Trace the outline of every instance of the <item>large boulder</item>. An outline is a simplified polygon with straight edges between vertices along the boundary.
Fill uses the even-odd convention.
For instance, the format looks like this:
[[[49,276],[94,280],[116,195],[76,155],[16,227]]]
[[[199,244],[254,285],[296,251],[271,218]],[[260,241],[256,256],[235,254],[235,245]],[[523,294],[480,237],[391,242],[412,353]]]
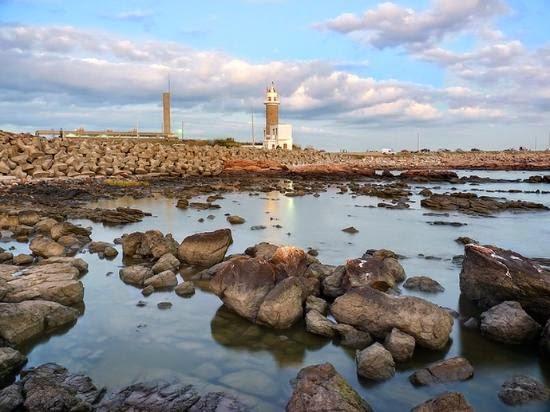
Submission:
[[[546,387],[540,382],[528,376],[522,375],[516,375],[507,380],[502,384],[502,388],[498,394],[499,398],[505,403],[512,406],[524,404],[535,401],[546,401],[550,399],[550,389]]]
[[[279,247],[273,254],[269,261],[261,258],[253,258],[246,256],[237,256],[225,262],[220,266],[210,283],[210,288],[225,304],[229,308],[250,321],[280,329],[287,328],[297,322],[303,316],[303,304],[309,295],[315,292],[315,279],[306,277],[307,266],[304,260],[305,252],[293,247]]]
[[[38,235],[31,240],[29,247],[34,255],[46,258],[57,257],[65,255],[66,251],[65,247],[52,239],[41,235]]]
[[[393,252],[385,250],[378,250],[371,253],[367,253],[360,259],[352,259],[347,261],[345,265],[335,268],[331,274],[323,278],[323,292],[327,297],[335,298],[354,288],[368,286],[384,291],[391,288],[395,287],[397,283],[405,280],[405,273],[403,268],[399,263],[396,256]]]
[[[421,386],[433,385],[453,381],[462,381],[472,378],[475,370],[468,360],[462,357],[455,357],[441,361],[422,369],[415,371],[409,378],[414,385]]]
[[[96,400],[100,398],[102,393],[87,376],[71,374],[64,368],[56,364],[51,363],[42,365],[22,372],[21,380],[0,392],[0,406],[4,400],[12,409],[5,408],[1,410],[14,411],[22,410],[33,411],[91,411]]]
[[[474,412],[473,408],[462,394],[457,392],[446,392],[442,394],[430,399],[423,403],[413,408],[410,412]]]
[[[507,301],[493,307],[487,311],[482,313],[480,325],[481,333],[488,338],[495,341],[510,344],[521,344],[529,342],[533,340],[538,336],[541,329],[540,325],[524,311],[522,307],[518,302]]]
[[[209,267],[221,262],[224,258],[227,250],[233,241],[230,229],[223,229],[212,232],[200,233],[186,237],[179,246],[177,253],[179,259],[197,267]]]
[[[171,253],[167,253],[162,256],[159,259],[152,267],[153,272],[156,274],[169,270],[176,272],[179,270],[180,264],[179,260]]]
[[[330,310],[335,318],[339,323],[345,323],[356,327],[361,330],[367,331],[382,339],[394,328],[398,329],[414,338],[417,344],[428,349],[437,350],[443,349],[447,344],[453,323],[453,318],[447,311],[438,306],[420,298],[408,296],[396,297],[369,287],[360,287],[352,290],[336,299]]]
[[[61,222],[53,225],[50,230],[50,235],[53,240],[57,240],[64,236],[70,235],[74,235],[82,238],[86,238],[90,241],[89,237],[91,234],[91,230],[87,228],[80,227],[69,222]]]
[[[338,334],[340,338],[340,345],[354,349],[363,349],[372,344],[373,340],[371,336],[368,332],[359,330],[350,325],[339,323],[333,326],[333,328]]]
[[[375,343],[365,349],[360,351],[358,350],[356,354],[357,372],[359,375],[370,380],[381,381],[389,379],[395,374],[395,363],[390,352],[383,347],[380,343]]]
[[[84,290],[83,283],[77,279],[80,277],[80,271],[76,267],[69,263],[50,263],[30,267],[22,270],[16,266],[12,267],[11,273],[7,270],[0,271],[0,276],[5,280],[4,289],[2,300],[9,303],[15,303],[34,299],[54,301],[64,305],[73,305],[83,302]],[[48,262],[48,259],[42,262]]]
[[[171,288],[176,286],[178,282],[176,275],[170,270],[165,271],[150,277],[144,280],[143,286],[146,287],[151,286],[156,290],[162,289]]]
[[[79,312],[75,309],[54,302],[38,300],[33,300],[16,303],[0,303],[0,338],[1,338],[13,344],[19,344],[55,329],[72,323],[77,319]]]
[[[465,256],[460,277],[460,290],[465,297],[477,303],[484,309],[494,306],[505,301],[518,301],[528,314],[546,319],[550,316],[550,272],[534,262],[513,251],[501,249],[494,246],[483,246],[468,244],[465,248]]]
[[[329,362],[324,364],[315,365],[304,368],[298,373],[294,388],[293,393],[286,407],[286,412],[334,411],[359,412],[371,412],[373,408],[363,399],[359,395],[334,368]]]
[[[22,354],[18,351],[9,347],[0,347],[0,388],[5,383],[12,379],[15,375],[26,362],[28,358]]]

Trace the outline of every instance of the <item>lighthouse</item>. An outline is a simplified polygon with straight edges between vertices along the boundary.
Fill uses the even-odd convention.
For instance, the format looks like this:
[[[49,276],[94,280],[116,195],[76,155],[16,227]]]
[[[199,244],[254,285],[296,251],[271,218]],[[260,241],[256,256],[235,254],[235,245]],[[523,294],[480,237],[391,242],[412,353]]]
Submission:
[[[278,92],[276,90],[273,81],[270,86],[267,87],[265,100],[264,102],[266,114],[266,125],[264,131],[264,141],[263,145],[264,149],[272,150],[273,149],[281,149],[292,150],[293,141],[292,136],[292,126],[288,124],[279,124],[279,113],[280,101]]]

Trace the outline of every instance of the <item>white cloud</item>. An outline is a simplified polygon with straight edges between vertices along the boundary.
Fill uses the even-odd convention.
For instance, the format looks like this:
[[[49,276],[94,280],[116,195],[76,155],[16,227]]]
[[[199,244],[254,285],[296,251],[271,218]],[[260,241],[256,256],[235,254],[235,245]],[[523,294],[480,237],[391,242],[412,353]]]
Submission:
[[[462,32],[468,29],[477,28],[488,19],[506,12],[508,7],[500,0],[436,0],[430,9],[423,11],[416,11],[412,9],[403,7],[391,2],[381,3],[375,8],[360,14],[345,13],[335,18],[316,25],[319,29],[334,31],[345,34],[353,34],[355,38],[377,48],[401,46],[416,47],[441,41],[445,36]]]

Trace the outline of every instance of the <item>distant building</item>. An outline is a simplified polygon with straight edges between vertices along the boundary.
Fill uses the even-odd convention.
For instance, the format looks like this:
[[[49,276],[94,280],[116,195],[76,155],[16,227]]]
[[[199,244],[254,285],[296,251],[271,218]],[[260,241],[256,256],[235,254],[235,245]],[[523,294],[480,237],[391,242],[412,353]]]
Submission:
[[[266,98],[264,103],[266,108],[266,126],[264,130],[264,140],[263,145],[264,149],[270,150],[279,148],[288,150],[292,150],[293,144],[292,129],[292,125],[288,124],[279,124],[279,109],[280,103],[279,96],[273,83],[266,89]]]

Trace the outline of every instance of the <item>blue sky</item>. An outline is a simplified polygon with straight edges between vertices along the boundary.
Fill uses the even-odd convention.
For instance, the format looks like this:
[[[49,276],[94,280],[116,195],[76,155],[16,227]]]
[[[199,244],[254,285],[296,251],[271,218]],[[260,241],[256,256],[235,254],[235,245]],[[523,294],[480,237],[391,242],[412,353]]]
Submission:
[[[416,146],[416,132],[421,134],[424,147],[499,148],[547,142],[550,129],[550,30],[550,3],[546,0],[438,0],[382,2],[378,1],[286,0],[205,0],[197,2],[134,0],[110,1],[0,0],[0,125],[1,129],[29,131],[44,127],[133,128],[138,120],[142,128],[160,128],[160,92],[169,74],[173,85],[173,128],[184,122],[186,134],[196,137],[232,136],[246,140],[250,135],[249,110],[262,111],[263,85],[274,79],[282,95],[282,118],[294,125],[296,142],[330,149],[409,148]],[[255,134],[262,133],[260,121]]]

